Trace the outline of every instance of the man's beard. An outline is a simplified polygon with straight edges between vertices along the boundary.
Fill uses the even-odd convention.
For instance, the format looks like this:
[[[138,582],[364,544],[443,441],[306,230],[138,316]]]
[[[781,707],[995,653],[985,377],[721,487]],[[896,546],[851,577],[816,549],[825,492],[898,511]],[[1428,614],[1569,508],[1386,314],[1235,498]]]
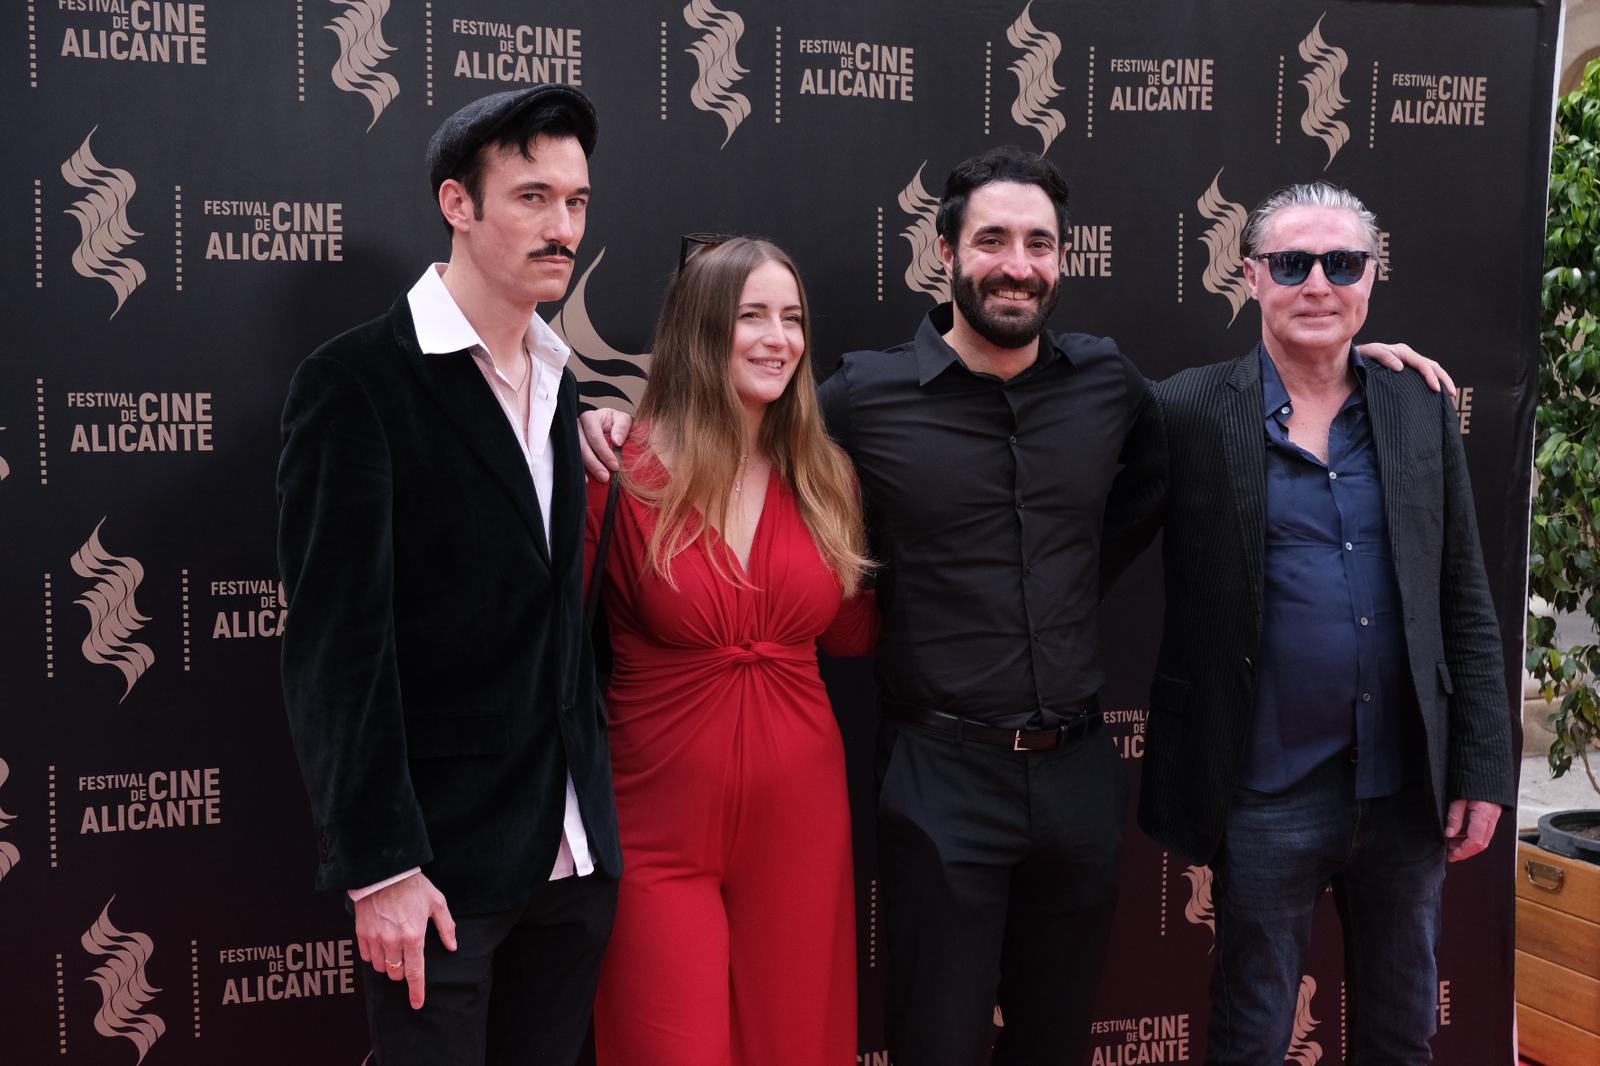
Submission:
[[[963,274],[959,255],[952,258],[952,300],[967,323],[982,337],[999,348],[1016,349],[1032,343],[1042,331],[1058,300],[1060,290],[1059,277],[1048,283],[1034,275],[1022,281],[1008,279],[1001,275],[994,276],[981,287],[990,291],[1007,288],[1023,290],[1038,298],[1037,310],[1030,312],[1018,311],[994,313],[986,309],[979,282]]]

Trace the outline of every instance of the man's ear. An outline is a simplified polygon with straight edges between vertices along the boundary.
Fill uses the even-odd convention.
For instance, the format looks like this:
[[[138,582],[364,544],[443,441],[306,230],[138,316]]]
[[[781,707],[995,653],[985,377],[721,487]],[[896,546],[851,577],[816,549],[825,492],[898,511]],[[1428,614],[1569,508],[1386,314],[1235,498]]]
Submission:
[[[442,215],[453,230],[468,230],[477,213],[471,196],[462,183],[455,179],[447,179],[441,185],[438,191],[438,204]]]
[[[954,255],[954,251],[944,236],[940,235],[938,238],[938,250],[945,267],[947,275],[950,273]]]
[[[1258,289],[1261,267],[1259,261],[1245,256],[1242,260],[1243,275],[1251,297],[1259,300]]]

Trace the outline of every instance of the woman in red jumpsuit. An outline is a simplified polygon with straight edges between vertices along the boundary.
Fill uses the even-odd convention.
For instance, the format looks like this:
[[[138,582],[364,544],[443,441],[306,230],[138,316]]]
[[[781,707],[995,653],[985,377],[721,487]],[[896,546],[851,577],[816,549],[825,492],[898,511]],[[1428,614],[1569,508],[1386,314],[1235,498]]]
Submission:
[[[625,871],[596,1004],[596,1049],[600,1066],[846,1066],[856,1061],[856,982],[851,838],[842,742],[818,671],[816,647],[834,654],[865,654],[877,637],[876,605],[858,588],[866,564],[859,498],[848,459],[827,437],[814,396],[806,300],[789,257],[767,242],[737,238],[702,249],[684,265],[666,297],[656,335],[650,380],[622,458],[624,478],[602,589],[614,651],[609,730]],[[607,494],[605,485],[590,483],[589,546],[592,558]]]

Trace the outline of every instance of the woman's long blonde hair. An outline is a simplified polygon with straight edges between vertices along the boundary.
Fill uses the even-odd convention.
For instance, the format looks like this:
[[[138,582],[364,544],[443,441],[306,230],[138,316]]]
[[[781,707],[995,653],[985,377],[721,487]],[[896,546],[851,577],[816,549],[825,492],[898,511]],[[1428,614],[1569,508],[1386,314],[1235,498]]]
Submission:
[[[766,240],[740,237],[704,249],[689,259],[667,290],[655,335],[650,375],[636,418],[648,432],[651,450],[671,456],[672,470],[664,482],[631,474],[624,478],[629,492],[656,508],[659,516],[648,546],[648,565],[676,588],[670,569],[675,558],[711,528],[721,531],[745,447],[742,408],[730,376],[730,357],[737,311],[748,276],[765,262],[778,262],[793,274],[800,297],[803,351],[787,388],[766,410],[758,443],[797,498],[799,510],[823,560],[850,595],[857,589],[868,566],[860,496],[850,460],[826,434],[812,376],[810,306],[790,256]],[[737,585],[743,583],[724,552],[708,552],[714,570]]]

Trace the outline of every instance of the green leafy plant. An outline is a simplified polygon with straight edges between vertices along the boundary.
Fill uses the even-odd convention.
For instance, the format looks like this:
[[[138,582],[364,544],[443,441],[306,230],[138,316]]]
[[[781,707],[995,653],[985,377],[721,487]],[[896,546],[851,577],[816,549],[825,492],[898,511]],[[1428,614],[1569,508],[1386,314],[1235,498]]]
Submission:
[[[1588,65],[1581,86],[1558,102],[1550,178],[1542,298],[1540,390],[1536,419],[1535,486],[1530,544],[1530,591],[1558,611],[1584,615],[1591,623],[1590,642],[1557,648],[1555,619],[1529,613],[1526,666],[1549,701],[1560,700],[1549,721],[1555,735],[1548,757],[1553,776],[1562,776],[1577,758],[1598,792],[1600,784],[1589,758],[1600,729],[1600,646],[1591,635],[1600,622],[1600,335],[1600,100],[1600,60]]]

